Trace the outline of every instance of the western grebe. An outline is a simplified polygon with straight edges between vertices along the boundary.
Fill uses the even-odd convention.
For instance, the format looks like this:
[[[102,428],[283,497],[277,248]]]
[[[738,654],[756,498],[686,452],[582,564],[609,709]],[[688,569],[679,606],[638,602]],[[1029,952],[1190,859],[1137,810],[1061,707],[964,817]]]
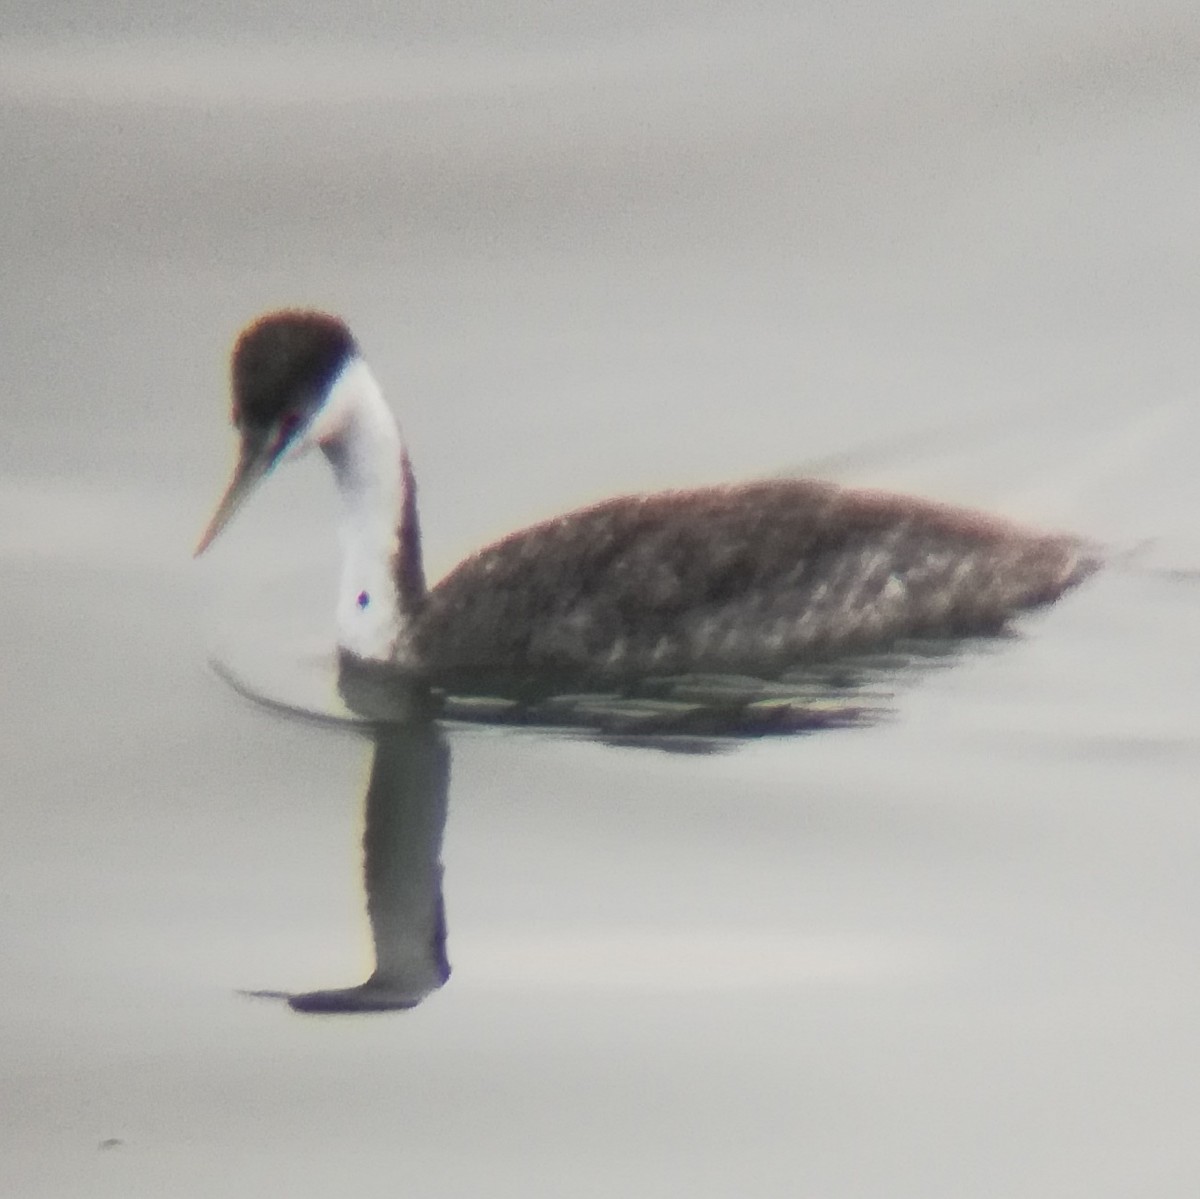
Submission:
[[[516,532],[472,554],[430,590],[425,585],[414,477],[397,422],[346,324],[331,314],[287,309],[262,315],[240,334],[232,355],[232,420],[240,436],[240,454],[232,479],[195,551],[202,554],[257,483],[278,463],[319,447],[332,468],[344,508],[344,560],[337,608],[338,646],[350,659],[394,668],[405,676],[464,690],[505,680],[553,680],[576,687],[688,672],[749,672],[767,676],[808,660],[885,646],[899,639],[995,633],[1021,611],[1051,603],[1100,565],[1095,551],[1078,538],[1029,531],[988,515],[898,495],[847,489],[822,481],[785,479],[609,499]]]

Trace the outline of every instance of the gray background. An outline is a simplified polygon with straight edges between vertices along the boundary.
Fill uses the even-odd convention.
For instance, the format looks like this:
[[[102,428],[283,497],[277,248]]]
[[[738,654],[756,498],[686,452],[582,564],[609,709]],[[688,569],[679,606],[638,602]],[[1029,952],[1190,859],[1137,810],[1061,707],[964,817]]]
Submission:
[[[166,15],[155,7],[6,3],[0,22],[0,353],[0,620],[3,773],[0,1190],[7,1195],[1021,1196],[1195,1195],[1200,1187],[1197,734],[1196,378],[1200,377],[1200,12],[1193,3],[876,3],[409,6],[197,5]],[[225,352],[239,326],[261,309],[291,302],[329,307],[349,318],[402,419],[419,474],[431,574],[509,528],[609,493],[803,469],[976,503],[1104,539],[1121,564],[998,648],[899,687],[887,724],[688,757],[529,734],[457,730],[446,858],[452,982],[414,1013],[337,1021],[304,1018],[235,990],[350,984],[368,969],[356,840],[368,749],[351,733],[283,721],[234,697],[205,667],[214,623],[256,629],[271,653],[299,572],[319,614],[335,564],[332,491],[318,461],[281,472],[201,565],[188,555],[229,468]]]

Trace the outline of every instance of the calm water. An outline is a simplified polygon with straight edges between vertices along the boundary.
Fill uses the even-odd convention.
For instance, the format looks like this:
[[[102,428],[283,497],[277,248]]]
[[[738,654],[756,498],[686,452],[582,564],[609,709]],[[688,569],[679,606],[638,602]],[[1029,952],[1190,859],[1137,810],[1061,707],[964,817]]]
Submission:
[[[1064,3],[976,5],[700,5],[424,8],[384,26],[371,5],[342,5],[344,37],[313,26],[307,6],[278,4],[247,18],[232,3],[168,18],[125,5],[120,24],[85,6],[8,5],[0,48],[3,437],[0,441],[0,582],[4,766],[1,1191],[6,1195],[419,1194],[434,1196],[1194,1196],[1199,1185],[1200,741],[1200,538],[1196,537],[1200,280],[1200,17],[1191,3]],[[803,468],[982,504],[1105,539],[1128,559],[1007,641],[898,687],[885,723],[692,756],[514,731],[451,728],[444,885],[452,979],[412,1012],[315,1018],[237,992],[350,987],[371,971],[359,843],[372,746],[355,732],[284,720],[235,696],[206,666],[214,626],[271,627],[283,579],[334,575],[333,503],[320,462],[280,473],[202,565],[188,555],[230,465],[224,354],[235,330],[264,306],[316,303],[347,315],[402,417],[419,473],[432,576],[496,533],[603,494]]]

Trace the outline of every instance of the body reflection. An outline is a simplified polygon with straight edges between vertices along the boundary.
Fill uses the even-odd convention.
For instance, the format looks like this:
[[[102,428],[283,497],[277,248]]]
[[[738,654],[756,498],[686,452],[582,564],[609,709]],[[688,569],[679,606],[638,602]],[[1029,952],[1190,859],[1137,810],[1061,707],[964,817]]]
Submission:
[[[441,852],[447,814],[450,754],[447,742],[422,697],[409,697],[402,711],[362,708],[371,695],[355,692],[352,680],[347,680],[346,701],[357,700],[362,715],[370,719],[375,752],[366,796],[363,848],[363,877],[375,959],[374,971],[364,983],[352,987],[293,994],[257,991],[250,994],[285,998],[295,1010],[319,1013],[383,1011],[410,1008],[443,985],[449,977]]]
[[[535,726],[576,736],[679,753],[718,752],[755,738],[869,724],[885,717],[896,685],[950,664],[973,643],[945,640],[896,647],[892,652],[814,664],[773,681],[737,676],[681,676],[648,681],[623,693],[543,696],[529,690],[522,700],[509,697],[454,697],[412,686],[399,688],[393,672],[343,656],[336,673],[340,713],[324,712],[326,719],[351,719],[373,738],[373,761],[365,801],[363,876],[376,965],[368,980],[356,986],[301,993],[254,991],[248,994],[286,999],[294,1010],[316,1013],[351,1013],[411,1008],[445,984],[449,976],[441,852],[448,808],[451,749],[441,726],[443,721]],[[323,715],[256,691],[234,678],[239,690],[290,714]]]

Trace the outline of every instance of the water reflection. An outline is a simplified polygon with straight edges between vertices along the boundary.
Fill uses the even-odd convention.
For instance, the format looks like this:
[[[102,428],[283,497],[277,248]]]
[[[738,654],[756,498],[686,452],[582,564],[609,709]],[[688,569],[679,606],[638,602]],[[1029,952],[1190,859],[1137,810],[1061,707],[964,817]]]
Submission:
[[[967,651],[993,644],[995,637],[942,639],[924,638],[897,643],[885,652],[857,654],[808,662],[771,679],[731,674],[694,674],[646,677],[616,691],[564,693],[541,681],[523,680],[488,694],[434,694],[444,718],[457,721],[557,729],[615,744],[712,752],[756,737],[788,735],[874,723],[888,716],[897,685],[910,683],[926,671],[946,665]]]
[[[579,691],[547,677],[490,677],[453,692],[436,690],[418,702],[431,705],[442,722],[530,727],[625,744],[713,750],[734,745],[745,739],[875,723],[891,714],[895,693],[914,684],[925,674],[973,653],[989,652],[1006,640],[1004,634],[973,638],[923,638],[898,641],[884,651],[808,661],[772,679],[722,673],[648,677],[608,691]],[[274,592],[234,606],[218,628],[209,658],[215,670],[237,693],[284,714],[339,724],[361,725],[379,721],[408,721],[415,697],[399,690],[395,672],[340,660],[329,649],[322,621],[278,616]],[[284,597],[308,593],[290,580]],[[270,618],[246,619],[246,609],[270,613]]]
[[[345,679],[345,700],[366,720],[373,740],[373,759],[365,802],[363,878],[376,967],[367,980],[358,986],[294,994],[258,991],[249,994],[285,998],[295,1010],[319,1013],[382,1011],[411,1008],[445,983],[449,976],[441,852],[448,807],[450,752],[426,693],[383,691],[375,687],[372,680]]]
[[[493,696],[452,696],[400,684],[393,672],[344,659],[338,664],[337,685],[343,720],[350,719],[373,740],[373,759],[365,801],[363,880],[376,967],[366,981],[356,986],[301,993],[256,990],[247,994],[286,999],[294,1010],[315,1013],[351,1013],[411,1008],[442,986],[450,976],[441,854],[448,807],[451,752],[442,724],[447,720],[551,728],[612,743],[685,753],[706,753],[734,747],[748,738],[867,724],[884,716],[897,683],[958,658],[968,642],[926,640],[878,654],[812,664],[773,681],[742,676],[696,675],[648,679],[617,694],[540,695],[536,688],[512,686]],[[260,701],[296,714],[329,716],[250,691],[241,680],[230,680]]]

